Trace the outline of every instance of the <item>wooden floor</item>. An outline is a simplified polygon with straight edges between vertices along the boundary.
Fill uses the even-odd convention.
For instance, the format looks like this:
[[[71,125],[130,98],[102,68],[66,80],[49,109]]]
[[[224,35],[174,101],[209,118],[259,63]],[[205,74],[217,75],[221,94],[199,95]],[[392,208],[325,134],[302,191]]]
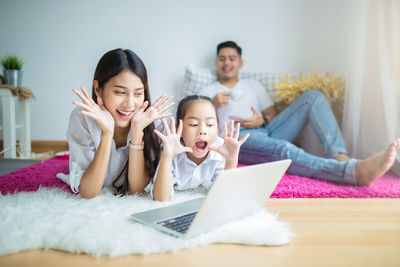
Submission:
[[[7,174],[11,172],[19,169],[25,167],[30,166],[37,163],[41,162],[41,160],[33,160],[13,159],[6,159],[0,158],[0,176]]]
[[[31,143],[31,149],[32,155],[29,159],[36,160],[42,160],[50,158],[54,156],[57,152],[66,151],[68,150],[68,142],[65,140],[32,140]],[[3,149],[3,140],[0,140],[0,151],[4,150]],[[5,157],[3,154],[0,154],[0,159]],[[19,146],[19,140],[17,140],[17,146]],[[19,159],[18,149],[17,151],[17,156]]]
[[[40,250],[23,252],[13,255],[0,257],[0,266],[59,266],[151,266],[284,266],[400,266],[400,199],[271,199],[266,206],[271,212],[279,212],[279,218],[290,223],[292,231],[297,235],[290,245],[278,247],[250,246],[219,244],[215,244],[197,248],[192,251],[180,251],[176,253],[170,253],[141,256],[129,256],[110,259],[106,257],[96,258],[83,254],[78,255],[65,252],[52,250],[46,251]]]

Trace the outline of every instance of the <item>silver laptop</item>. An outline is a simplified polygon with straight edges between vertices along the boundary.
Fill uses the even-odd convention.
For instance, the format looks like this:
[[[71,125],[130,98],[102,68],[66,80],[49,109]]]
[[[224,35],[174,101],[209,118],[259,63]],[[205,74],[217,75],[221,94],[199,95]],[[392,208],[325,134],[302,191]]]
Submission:
[[[223,171],[218,176],[206,196],[160,208],[132,214],[132,218],[137,221],[155,228],[173,236],[186,239],[208,231],[232,220],[241,218],[257,212],[261,210],[272,193],[290,164],[292,160],[283,160],[273,162],[254,165]]]

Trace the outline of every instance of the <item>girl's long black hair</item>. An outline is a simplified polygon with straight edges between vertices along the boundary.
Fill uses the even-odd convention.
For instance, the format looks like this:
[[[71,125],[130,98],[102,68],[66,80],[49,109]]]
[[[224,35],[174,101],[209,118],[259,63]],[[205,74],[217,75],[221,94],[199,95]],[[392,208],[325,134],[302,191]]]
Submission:
[[[103,55],[96,68],[94,76],[94,80],[97,80],[100,90],[103,90],[106,82],[111,78],[117,75],[124,70],[129,70],[139,77],[144,86],[144,100],[149,102],[149,107],[151,104],[151,100],[148,83],[147,71],[144,64],[140,58],[131,50],[118,48],[119,49],[112,50]],[[144,156],[145,167],[150,177],[154,176],[160,157],[160,143],[154,132],[154,123],[152,123],[144,129],[144,148],[143,152]],[[117,194],[127,194],[129,187],[128,175],[129,157],[124,167],[119,175],[113,182],[112,184],[115,189]],[[97,104],[97,99],[94,87],[92,89],[92,98]],[[117,185],[121,179],[125,179],[121,186],[117,186]]]

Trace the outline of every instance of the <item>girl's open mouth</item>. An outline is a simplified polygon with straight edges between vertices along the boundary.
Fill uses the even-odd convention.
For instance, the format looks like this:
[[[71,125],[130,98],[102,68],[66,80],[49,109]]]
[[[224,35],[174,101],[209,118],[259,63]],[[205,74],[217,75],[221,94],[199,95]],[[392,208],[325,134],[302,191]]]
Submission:
[[[207,147],[208,143],[205,141],[199,141],[195,143],[196,150],[197,149],[199,152],[203,152]]]
[[[125,119],[129,119],[133,111],[127,112],[125,112],[117,110],[117,114],[118,114],[120,118]]]

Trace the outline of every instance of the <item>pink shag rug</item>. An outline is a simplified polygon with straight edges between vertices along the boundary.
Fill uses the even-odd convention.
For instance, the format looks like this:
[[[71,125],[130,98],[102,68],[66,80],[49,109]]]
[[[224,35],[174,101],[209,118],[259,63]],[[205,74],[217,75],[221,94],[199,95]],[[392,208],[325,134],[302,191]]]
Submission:
[[[345,185],[299,176],[285,174],[276,188],[271,197],[274,198],[400,198],[400,177],[389,172],[384,176],[376,181],[371,187],[362,187]],[[56,174],[60,172],[69,173],[68,157],[61,158],[53,158],[31,166],[22,168],[0,177],[0,190],[3,195],[10,193],[12,194],[23,191],[36,191],[40,187],[56,187],[72,193],[69,186],[57,178]]]
[[[57,173],[69,173],[69,161],[68,157],[59,158],[55,157],[30,166],[19,169],[7,174],[0,176],[0,190],[3,195],[10,193],[15,193],[25,191],[37,191],[41,187],[57,187],[69,192],[73,193],[69,185],[55,177]]]

